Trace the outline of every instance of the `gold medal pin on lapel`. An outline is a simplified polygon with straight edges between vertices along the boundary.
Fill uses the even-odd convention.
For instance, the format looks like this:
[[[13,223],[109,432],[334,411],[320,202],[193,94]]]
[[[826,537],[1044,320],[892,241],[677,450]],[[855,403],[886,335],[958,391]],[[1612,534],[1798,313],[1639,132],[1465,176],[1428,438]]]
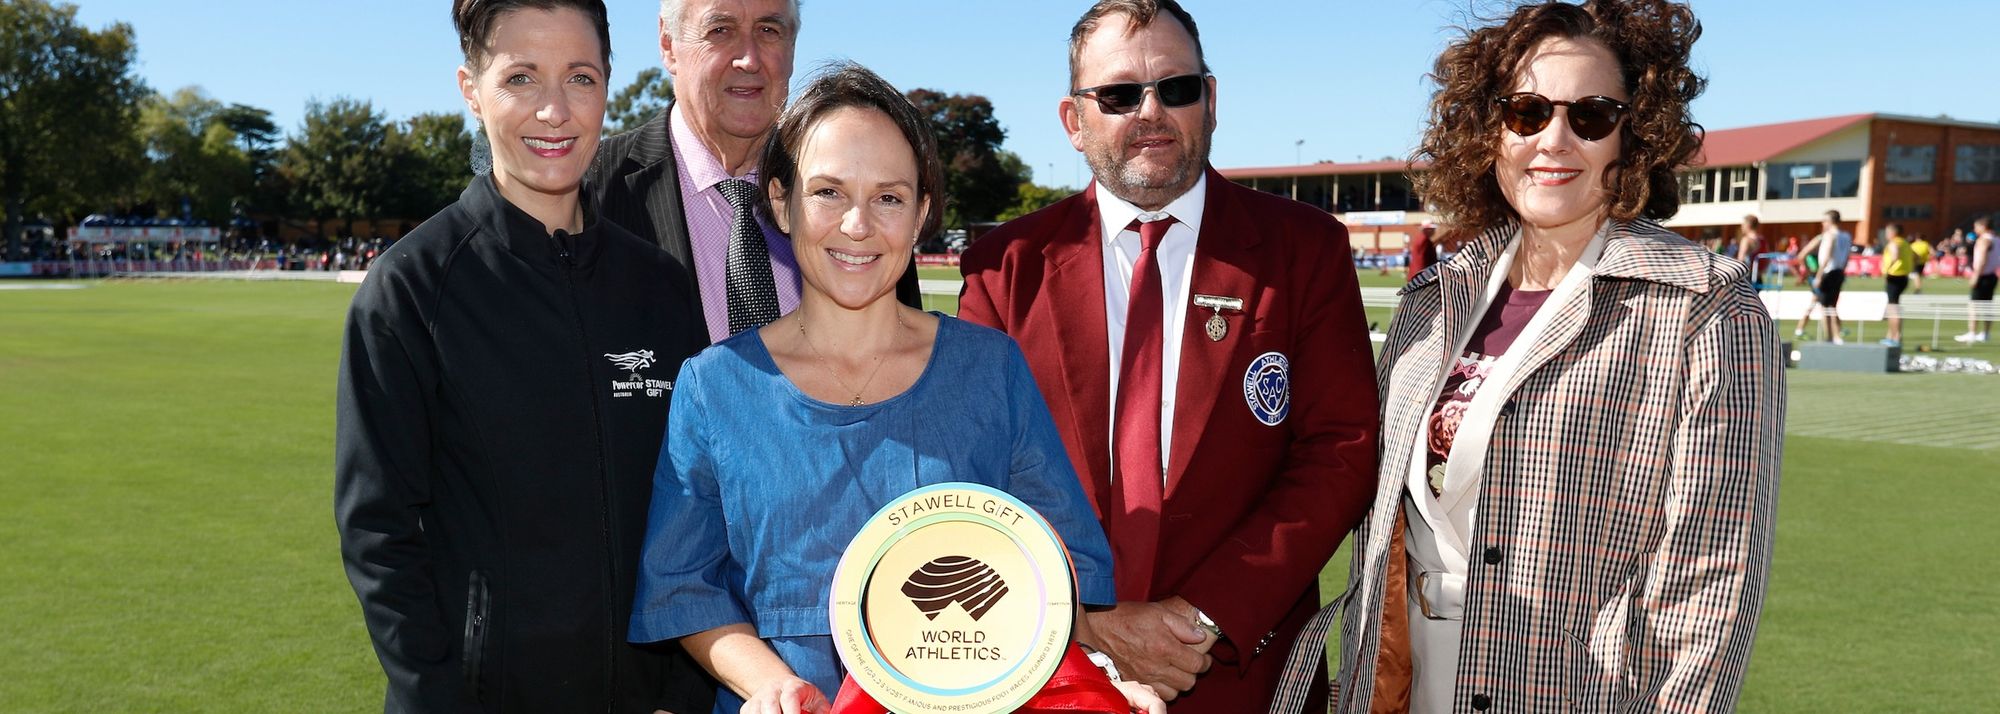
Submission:
[[[1214,342],[1220,342],[1228,335],[1228,323],[1222,316],[1222,311],[1226,310],[1239,312],[1243,309],[1244,300],[1236,297],[1216,296],[1197,294],[1193,296],[1192,302],[1196,307],[1212,309],[1212,314],[1205,324],[1206,335]]]

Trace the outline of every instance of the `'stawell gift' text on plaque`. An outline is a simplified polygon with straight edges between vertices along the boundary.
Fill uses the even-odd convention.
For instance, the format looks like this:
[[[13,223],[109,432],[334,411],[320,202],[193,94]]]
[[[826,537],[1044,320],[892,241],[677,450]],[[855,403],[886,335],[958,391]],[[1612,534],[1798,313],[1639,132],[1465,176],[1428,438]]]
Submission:
[[[979,484],[947,483],[917,489],[892,501],[870,518],[847,548],[834,577],[830,616],[837,648],[854,681],[883,706],[902,714],[1009,712],[1032,697],[1057,669],[1069,640],[1076,603],[1072,566],[1058,536],[1044,519],[1011,495]]]

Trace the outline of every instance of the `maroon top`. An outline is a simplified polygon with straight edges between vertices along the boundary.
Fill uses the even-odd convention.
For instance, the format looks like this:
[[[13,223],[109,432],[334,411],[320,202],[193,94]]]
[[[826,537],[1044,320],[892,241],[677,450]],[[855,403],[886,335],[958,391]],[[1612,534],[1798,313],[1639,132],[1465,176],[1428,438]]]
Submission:
[[[1444,465],[1459,426],[1474,397],[1495,365],[1550,296],[1551,290],[1519,291],[1503,282],[1444,383],[1430,418],[1427,460],[1427,479],[1433,495],[1441,495]]]

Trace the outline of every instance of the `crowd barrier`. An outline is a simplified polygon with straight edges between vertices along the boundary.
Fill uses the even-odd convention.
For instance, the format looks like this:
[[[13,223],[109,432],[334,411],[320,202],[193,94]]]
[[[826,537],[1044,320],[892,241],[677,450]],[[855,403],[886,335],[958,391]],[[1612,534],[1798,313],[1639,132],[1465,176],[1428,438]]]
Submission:
[[[1993,301],[1973,301],[1965,297],[1904,294],[1901,305],[1888,304],[1886,292],[1857,291],[1841,293],[1835,313],[1843,323],[1855,326],[1855,341],[1866,341],[1866,324],[1881,322],[1892,316],[1903,318],[1906,339],[1911,331],[1911,322],[1930,321],[1929,343],[1935,348],[1941,334],[1957,334],[1956,327],[1946,327],[1969,319],[2000,320],[2000,304]],[[1794,324],[1803,317],[1818,319],[1823,318],[1823,308],[1815,304],[1811,293],[1804,291],[1764,291],[1760,295],[1769,313],[1781,325]]]

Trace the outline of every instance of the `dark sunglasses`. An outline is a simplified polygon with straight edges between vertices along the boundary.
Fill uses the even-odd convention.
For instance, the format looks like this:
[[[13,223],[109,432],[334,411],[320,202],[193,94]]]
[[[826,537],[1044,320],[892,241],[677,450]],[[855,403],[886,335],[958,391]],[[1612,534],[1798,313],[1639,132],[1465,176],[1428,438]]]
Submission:
[[[1163,107],[1182,107],[1202,101],[1205,91],[1205,74],[1188,74],[1141,83],[1114,83],[1072,90],[1072,96],[1093,98],[1105,114],[1120,115],[1136,111],[1141,107],[1147,88],[1153,88]]]
[[[1499,108],[1501,121],[1508,130],[1522,137],[1535,135],[1547,127],[1553,120],[1556,106],[1568,106],[1567,124],[1575,135],[1586,141],[1595,141],[1605,138],[1615,131],[1629,107],[1627,103],[1604,96],[1591,96],[1569,101],[1551,100],[1539,94],[1524,92],[1500,96],[1495,101]]]

